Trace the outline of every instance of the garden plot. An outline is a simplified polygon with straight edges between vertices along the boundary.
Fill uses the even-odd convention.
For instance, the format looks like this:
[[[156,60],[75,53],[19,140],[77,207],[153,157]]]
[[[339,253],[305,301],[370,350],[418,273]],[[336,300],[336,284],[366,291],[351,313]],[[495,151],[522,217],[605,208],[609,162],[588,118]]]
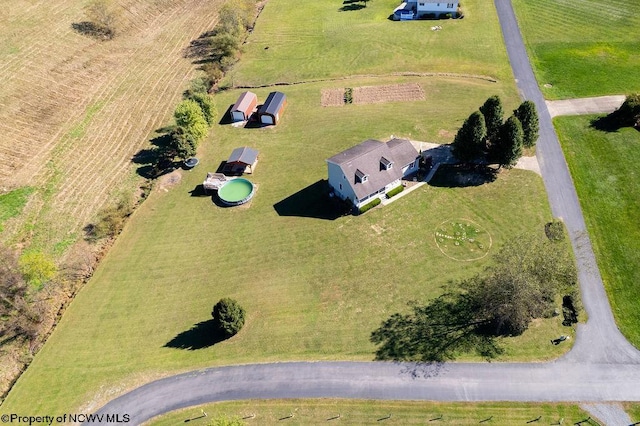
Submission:
[[[357,87],[353,89],[353,104],[367,104],[393,102],[416,101],[425,100],[425,94],[420,85],[416,83],[406,83],[404,84],[399,84],[375,86],[367,86]]]

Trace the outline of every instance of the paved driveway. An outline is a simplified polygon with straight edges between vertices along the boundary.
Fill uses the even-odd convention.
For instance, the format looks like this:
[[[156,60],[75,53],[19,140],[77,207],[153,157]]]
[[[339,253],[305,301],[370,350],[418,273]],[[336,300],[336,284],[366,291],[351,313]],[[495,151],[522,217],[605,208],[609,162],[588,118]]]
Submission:
[[[551,117],[566,115],[579,115],[605,113],[611,113],[620,107],[627,96],[621,95],[611,96],[593,97],[573,99],[550,101],[546,101],[547,108]]]

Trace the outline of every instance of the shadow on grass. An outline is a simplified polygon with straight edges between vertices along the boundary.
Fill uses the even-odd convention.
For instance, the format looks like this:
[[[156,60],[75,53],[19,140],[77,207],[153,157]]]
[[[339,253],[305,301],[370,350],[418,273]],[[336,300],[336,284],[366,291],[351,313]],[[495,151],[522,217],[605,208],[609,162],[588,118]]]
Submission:
[[[345,3],[341,8],[337,9],[342,12],[347,11],[355,11],[363,9],[367,6],[362,4],[352,2],[346,3],[345,1],[346,5]]]
[[[231,114],[231,110],[234,105],[235,104],[230,104],[226,110],[225,112],[221,117],[218,124],[221,125],[225,125],[233,123],[233,122]]]
[[[590,121],[590,127],[600,131],[607,132],[617,132],[623,127],[613,113],[608,115],[595,118]]]
[[[438,170],[429,182],[429,185],[437,187],[450,187],[448,188],[478,186],[495,181],[497,176],[497,170],[491,167],[484,165],[454,165],[444,164],[439,166]]]
[[[193,197],[202,197],[209,196],[212,195],[208,193],[205,189],[203,185],[204,184],[198,184],[193,190],[189,191],[190,196]]]
[[[72,23],[71,28],[77,33],[86,36],[94,38],[100,40],[111,40],[115,36],[115,32],[110,28],[96,24],[96,23],[88,21],[81,21],[83,22]]]
[[[163,159],[163,152],[171,141],[170,131],[172,130],[172,127],[159,128],[155,131],[158,135],[150,140],[152,147],[142,149],[133,156],[131,160],[134,164],[141,165],[135,170],[139,175],[147,179],[154,179],[171,172],[181,166],[179,164],[169,160]]]
[[[214,345],[229,338],[214,325],[213,319],[209,320],[203,321],[196,324],[186,331],[181,332],[163,346],[166,347],[179,349],[194,350],[203,349]]]
[[[336,197],[329,197],[329,186],[327,180],[319,180],[294,194],[280,201],[273,206],[277,213],[281,216],[295,216],[331,220],[350,214],[351,210],[349,206],[343,201]]]

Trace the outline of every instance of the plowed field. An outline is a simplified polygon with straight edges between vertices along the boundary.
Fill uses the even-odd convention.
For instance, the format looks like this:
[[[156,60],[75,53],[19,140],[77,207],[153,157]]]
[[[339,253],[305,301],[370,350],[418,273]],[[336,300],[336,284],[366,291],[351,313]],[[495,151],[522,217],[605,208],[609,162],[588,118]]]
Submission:
[[[0,16],[0,124],[0,190],[31,184],[38,188],[22,217],[8,229],[8,234],[18,235],[27,223],[34,223],[33,237],[46,246],[63,240],[84,225],[132,173],[132,155],[148,144],[149,133],[168,122],[171,113],[189,79],[194,75],[195,66],[181,53],[191,40],[215,25],[219,1],[189,0],[118,1],[120,16],[117,35],[112,41],[98,41],[74,32],[71,24],[87,20],[80,3],[69,0],[38,2],[21,0],[4,4]]]

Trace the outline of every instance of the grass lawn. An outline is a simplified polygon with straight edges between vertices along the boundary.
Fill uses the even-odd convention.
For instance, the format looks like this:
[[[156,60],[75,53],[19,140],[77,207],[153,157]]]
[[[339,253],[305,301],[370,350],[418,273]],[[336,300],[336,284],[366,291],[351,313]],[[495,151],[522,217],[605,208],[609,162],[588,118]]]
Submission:
[[[505,82],[513,79],[493,3],[476,0],[464,1],[465,18],[461,20],[394,22],[387,18],[400,3],[395,0],[379,0],[368,2],[366,8],[354,11],[339,11],[343,6],[341,1],[306,2],[302,8],[296,0],[279,0],[267,2],[253,32],[244,46],[244,55],[227,80],[231,85],[258,85],[323,78],[339,78],[352,75],[372,74],[377,75],[398,72],[433,72],[487,75]],[[442,31],[430,31],[435,24],[443,26]]]
[[[568,404],[482,403],[444,403],[405,401],[374,401],[327,399],[316,400],[304,400],[242,401],[211,404],[185,409],[152,420],[148,423],[155,426],[166,425],[174,425],[202,415],[202,409],[207,413],[209,420],[222,417],[245,419],[247,425],[258,424],[263,425],[280,424],[293,413],[293,417],[286,419],[286,423],[300,425],[325,424],[335,421],[340,424],[360,425],[367,424],[378,424],[385,420],[389,423],[407,425],[441,424],[454,425],[476,425],[484,419],[488,424],[511,426],[517,424],[525,424],[540,417],[538,424],[557,424],[563,418],[563,424],[573,424],[590,416],[577,406]],[[205,419],[192,420],[191,424],[205,424]],[[386,419],[390,414],[392,418]]]
[[[556,118],[554,122],[579,196],[587,225],[615,318],[622,332],[636,347],[640,347],[640,313],[637,308],[637,302],[640,298],[640,288],[637,284],[640,280],[640,229],[638,225],[640,221],[640,187],[638,183],[639,174],[637,166],[640,161],[640,132],[629,128],[614,132],[602,132],[589,127],[590,122],[595,116]]]
[[[94,276],[70,306],[54,333],[9,395],[3,407],[13,412],[93,409],[127,389],[163,375],[205,366],[283,360],[372,360],[374,348],[368,336],[389,314],[405,310],[407,300],[433,298],[448,281],[468,277],[487,264],[489,257],[473,262],[457,262],[439,252],[433,234],[444,220],[463,218],[476,222],[492,236],[494,253],[506,239],[530,231],[541,232],[551,215],[541,178],[530,171],[504,171],[496,182],[476,187],[456,188],[424,186],[393,203],[358,217],[348,216],[332,220],[310,217],[314,210],[293,202],[283,209],[282,202],[295,194],[298,200],[319,199],[314,190],[326,175],[326,158],[369,137],[387,139],[391,133],[421,140],[444,141],[465,116],[492,93],[508,90],[501,85],[484,81],[435,78],[373,80],[381,83],[419,82],[427,95],[427,101],[321,108],[320,92],[325,82],[286,87],[289,102],[281,123],[276,128],[246,129],[215,125],[211,139],[200,149],[201,164],[191,171],[183,171],[181,181],[173,187],[160,185],[136,212]],[[209,198],[190,194],[236,147],[246,145],[260,150],[258,167],[250,179],[259,187],[249,207],[219,208]],[[236,298],[248,311],[246,327],[233,339],[197,351],[164,347],[169,341],[209,318],[212,305],[224,296]],[[507,360],[538,360],[556,357],[569,347],[549,345],[550,338],[567,332],[558,318],[537,322],[521,338],[505,341]],[[220,111],[234,102],[240,90],[217,95]],[[348,81],[354,87],[373,83],[367,79]],[[195,335],[187,333],[186,343],[199,344]],[[263,88],[256,93],[262,100],[269,90]]]
[[[557,99],[630,93],[640,91],[640,6],[640,2],[633,0],[613,0],[603,3],[584,1],[556,0],[513,0],[514,6],[536,76],[546,99]]]
[[[640,421],[640,404],[634,403],[628,403],[625,408],[626,408],[627,414],[628,412],[630,416],[633,423],[635,421]]]
[[[33,188],[29,187],[22,187],[0,195],[0,233],[3,229],[3,225],[5,221],[19,215],[23,209],[28,200],[29,195],[33,192]]]

